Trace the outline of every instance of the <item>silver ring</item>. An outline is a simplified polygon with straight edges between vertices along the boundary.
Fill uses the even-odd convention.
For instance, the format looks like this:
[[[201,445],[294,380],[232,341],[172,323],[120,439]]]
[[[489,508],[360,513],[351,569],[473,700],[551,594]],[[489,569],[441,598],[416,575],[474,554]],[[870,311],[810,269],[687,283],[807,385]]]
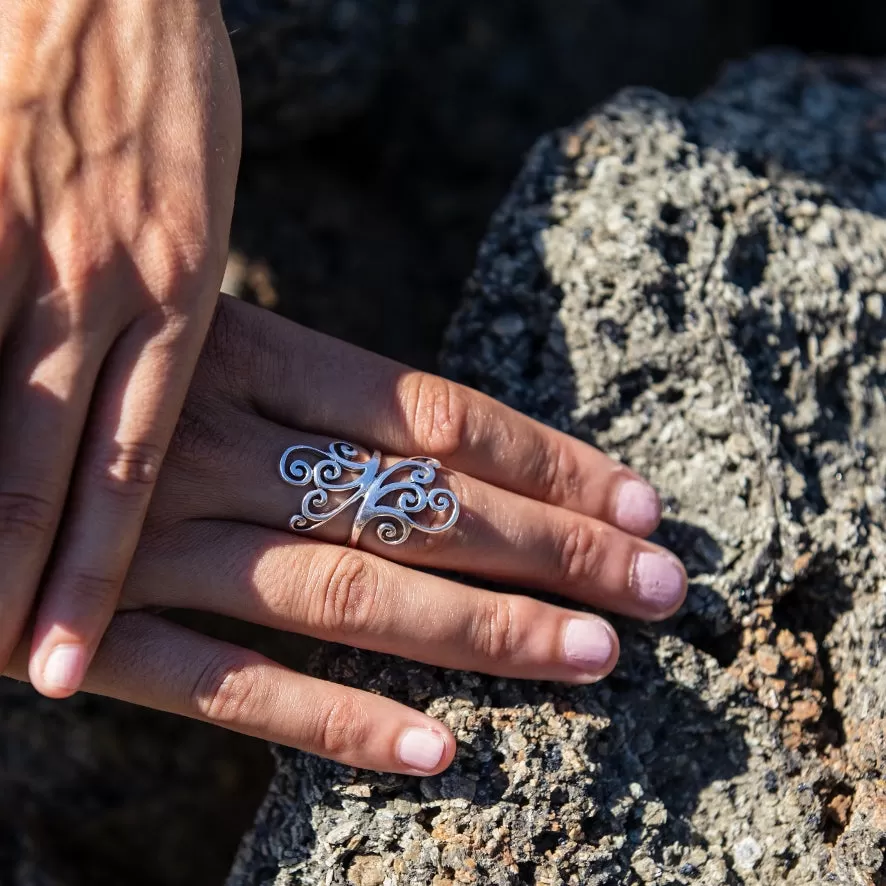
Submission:
[[[325,450],[305,445],[291,446],[284,452],[279,464],[279,474],[287,484],[298,487],[312,487],[303,497],[300,510],[289,521],[290,530],[301,533],[314,531],[359,501],[347,546],[355,548],[366,525],[376,520],[380,521],[375,528],[377,537],[386,544],[397,545],[405,542],[414,529],[429,533],[442,533],[452,528],[458,520],[460,509],[458,498],[451,490],[432,486],[441,467],[440,461],[420,456],[402,460],[383,470],[381,464],[381,452],[370,452],[345,441],[335,441]],[[447,515],[443,522],[431,522],[441,514]]]

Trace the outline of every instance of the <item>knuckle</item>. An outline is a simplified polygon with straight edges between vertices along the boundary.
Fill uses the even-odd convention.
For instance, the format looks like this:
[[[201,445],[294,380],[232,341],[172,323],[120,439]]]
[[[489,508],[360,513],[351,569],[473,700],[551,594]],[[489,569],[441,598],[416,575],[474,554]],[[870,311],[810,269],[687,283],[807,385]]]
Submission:
[[[255,445],[264,445],[265,439],[253,421],[235,404],[218,397],[216,386],[195,383],[189,391],[172,436],[169,448],[163,459],[164,464],[174,460],[179,466],[204,470],[214,477],[223,472],[233,459],[246,464],[251,464],[251,453]]]
[[[492,662],[503,662],[512,658],[519,645],[517,606],[512,598],[505,596],[495,596],[490,600],[485,602],[478,608],[472,628],[474,646],[483,658]]]
[[[159,480],[161,487],[184,475],[198,482],[216,485],[221,477],[227,475],[235,463],[252,470],[255,446],[262,447],[267,442],[253,424],[233,405],[191,389],[172,435],[169,447],[164,455]]]
[[[540,488],[546,490],[550,501],[564,503],[574,498],[577,492],[586,482],[581,465],[574,455],[570,454],[562,445],[552,450],[548,445],[541,445],[538,452],[538,467],[537,472]]]
[[[325,582],[318,622],[323,629],[331,633],[351,635],[360,634],[374,622],[378,600],[379,582],[376,569],[363,554],[344,548],[336,557]]]
[[[196,237],[186,238],[177,243],[174,250],[174,261],[170,263],[170,276],[173,280],[180,279],[200,278],[211,270],[215,272],[215,265],[219,263],[220,254],[210,248],[207,238]]]
[[[318,753],[327,757],[339,759],[365,744],[369,734],[369,722],[368,715],[364,707],[353,694],[347,693],[325,701],[318,710],[314,723],[314,732],[311,743]]]
[[[443,459],[452,455],[465,445],[469,414],[468,398],[460,387],[436,376],[424,373],[415,373],[408,376],[404,384],[403,395],[405,414],[411,418],[413,433],[423,454]]]
[[[152,443],[140,441],[113,444],[111,449],[100,456],[96,466],[96,480],[106,488],[123,497],[135,496],[140,497],[151,489],[158,478],[164,455],[164,449],[160,446]]]
[[[87,313],[93,291],[106,271],[105,262],[94,256],[89,249],[71,249],[59,263],[58,282],[59,292],[63,294],[71,312],[72,319],[82,324]]]
[[[555,568],[558,579],[564,583],[586,583],[597,575],[601,560],[601,541],[599,532],[590,524],[584,521],[576,520],[563,531],[555,548]]]
[[[202,399],[189,394],[174,430],[165,461],[190,470],[198,469],[211,473],[219,469],[219,463],[230,448],[227,434],[223,427],[223,423],[217,419],[218,409]]]
[[[101,291],[107,283],[115,268],[112,246],[101,238],[94,238],[87,230],[77,234],[70,234],[70,244],[55,251],[56,275],[55,286],[50,294],[50,300],[64,305],[65,313],[73,329],[92,329],[108,312],[108,301],[100,297]]]
[[[193,706],[206,719],[216,723],[227,724],[247,722],[255,718],[255,713],[262,704],[265,692],[261,679],[257,674],[256,659],[249,655],[226,651],[216,655],[205,666],[194,684],[191,695]]]
[[[288,331],[284,336],[262,316],[266,312],[249,312],[243,303],[233,298],[221,298],[217,303],[201,353],[196,378],[203,388],[213,392],[216,399],[229,402],[240,409],[252,407],[256,385],[279,386],[291,386],[292,339]]]
[[[38,492],[26,491],[0,491],[0,538],[5,543],[33,543],[36,539],[52,532],[56,521],[56,504],[51,497]]]
[[[171,205],[163,223],[146,227],[140,235],[140,272],[157,302],[168,310],[188,313],[199,298],[204,284],[209,277],[221,276],[223,251],[214,248],[203,219],[188,212],[180,205]]]

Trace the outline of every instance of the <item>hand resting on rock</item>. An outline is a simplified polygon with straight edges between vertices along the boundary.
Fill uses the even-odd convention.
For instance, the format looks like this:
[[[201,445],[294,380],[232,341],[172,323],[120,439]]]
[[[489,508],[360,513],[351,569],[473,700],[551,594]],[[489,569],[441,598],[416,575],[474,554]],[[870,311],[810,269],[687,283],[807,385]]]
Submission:
[[[416,774],[438,773],[452,761],[455,740],[443,724],[388,699],[297,674],[253,652],[192,632],[149,611],[158,607],[205,610],[295,633],[393,654],[449,668],[476,670],[506,677],[589,683],[606,676],[619,656],[616,633],[603,618],[568,606],[569,601],[653,621],[676,611],[685,596],[686,574],[674,556],[643,539],[659,522],[660,506],[655,492],[631,471],[586,444],[541,425],[476,392],[352,347],[235,300],[222,297],[161,474],[118,611],[87,675],[84,689],[206,721],[320,754],[359,767]],[[386,545],[369,526],[355,548],[346,546],[354,513],[346,513],[306,534],[292,533],[288,523],[306,492],[281,480],[280,457],[292,445],[324,450],[340,439],[384,453],[385,465],[416,454],[442,461],[436,482],[458,496],[462,514],[451,530],[439,534],[414,532],[399,546]],[[565,599],[563,608],[517,593],[496,593],[421,571],[423,566],[555,593]],[[27,680],[27,645],[22,642],[6,673]]]

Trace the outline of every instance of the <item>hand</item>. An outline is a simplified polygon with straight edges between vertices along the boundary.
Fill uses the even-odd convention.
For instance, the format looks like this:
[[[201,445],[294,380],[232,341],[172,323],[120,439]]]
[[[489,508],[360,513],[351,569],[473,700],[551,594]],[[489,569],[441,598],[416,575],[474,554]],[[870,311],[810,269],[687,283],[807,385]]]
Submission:
[[[225,259],[240,146],[239,95],[233,58],[217,2],[198,0],[31,0],[4,4],[0,32],[0,568],[0,668],[7,662],[39,597],[29,673],[36,688],[57,698],[75,692],[116,605],[139,535],[152,491],[215,305]]]
[[[655,620],[671,614],[685,598],[686,575],[675,557],[641,539],[659,520],[659,499],[643,481],[593,448],[526,418],[479,393],[361,351],[236,301],[222,298],[161,477],[123,598],[124,608],[157,606],[201,609],[264,625],[444,666],[511,677],[589,683],[607,674],[618,657],[617,637],[603,618],[521,596],[480,590],[410,568],[428,566],[555,592],[570,600]],[[453,759],[454,739],[443,725],[394,701],[293,673],[247,650],[200,636],[145,612],[117,615],[85,683],[89,690],[220,724],[226,727],[315,752],[355,766],[417,774],[441,771]],[[293,444],[309,444],[323,449],[340,438],[383,450],[393,458],[418,454],[439,457],[450,470],[440,472],[462,503],[462,516],[452,529],[439,535],[414,532],[402,546],[386,546],[367,528],[357,550],[344,547],[353,515],[301,536],[286,530],[303,494],[278,476],[279,457]],[[23,679],[24,665],[19,658],[9,672]]]

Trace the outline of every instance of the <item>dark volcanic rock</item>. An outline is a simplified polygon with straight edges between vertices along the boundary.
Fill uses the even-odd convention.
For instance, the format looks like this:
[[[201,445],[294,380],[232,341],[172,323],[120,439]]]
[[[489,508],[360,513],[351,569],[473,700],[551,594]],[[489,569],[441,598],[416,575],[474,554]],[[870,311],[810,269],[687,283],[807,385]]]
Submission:
[[[401,0],[224,0],[243,82],[246,144],[232,241],[246,260],[244,295],[314,327],[422,368],[431,368],[491,213],[503,198],[533,143],[543,134],[566,123],[623,86],[640,83],[685,95],[709,87],[724,59],[748,54],[762,40],[764,0],[659,0],[655,3],[618,0]],[[342,29],[324,24],[343,8],[355,17],[355,26]]]
[[[489,140],[504,134],[497,129],[506,118],[512,126],[530,125],[546,105],[548,119],[561,119],[576,95],[591,95],[595,101],[628,82],[639,82],[689,92],[708,79],[723,59],[747,51],[765,27],[764,5],[757,0],[674,0],[653,4],[627,4],[612,0],[590,3],[585,0],[513,0],[509,4],[475,0],[222,0],[222,7],[238,60],[247,119],[246,137],[271,149],[327,129],[367,107],[386,73],[394,72],[394,93],[405,87],[414,94],[400,95],[438,129],[450,133],[457,126],[461,148],[488,153]],[[509,106],[511,113],[487,115],[492,105]],[[397,50],[409,48],[409,54],[398,59]],[[416,80],[421,84],[418,90],[409,90]]]
[[[245,123],[245,137],[250,144],[270,147],[316,134],[363,108],[370,101],[407,25],[413,20],[414,0],[222,0],[222,7],[236,56],[241,83]]]
[[[624,656],[612,678],[589,689],[518,683],[430,669],[376,655],[331,648],[316,662],[317,673],[407,700],[450,724],[461,744],[455,765],[441,777],[423,780],[360,773],[284,749],[277,751],[278,775],[229,882],[233,884],[490,884],[836,884],[881,883],[886,875],[886,680],[883,675],[886,613],[886,317],[886,68],[770,55],[731,70],[715,90],[691,104],[647,91],[625,92],[576,127],[542,140],[492,224],[446,349],[449,373],[625,459],[659,486],[669,511],[659,537],[683,557],[693,578],[687,605],[668,623],[654,627],[621,623]]]
[[[30,687],[0,678],[0,884],[6,886],[186,886],[223,880],[238,840],[258,803],[269,773],[263,744],[200,724],[83,694],[61,703],[39,697]]]

